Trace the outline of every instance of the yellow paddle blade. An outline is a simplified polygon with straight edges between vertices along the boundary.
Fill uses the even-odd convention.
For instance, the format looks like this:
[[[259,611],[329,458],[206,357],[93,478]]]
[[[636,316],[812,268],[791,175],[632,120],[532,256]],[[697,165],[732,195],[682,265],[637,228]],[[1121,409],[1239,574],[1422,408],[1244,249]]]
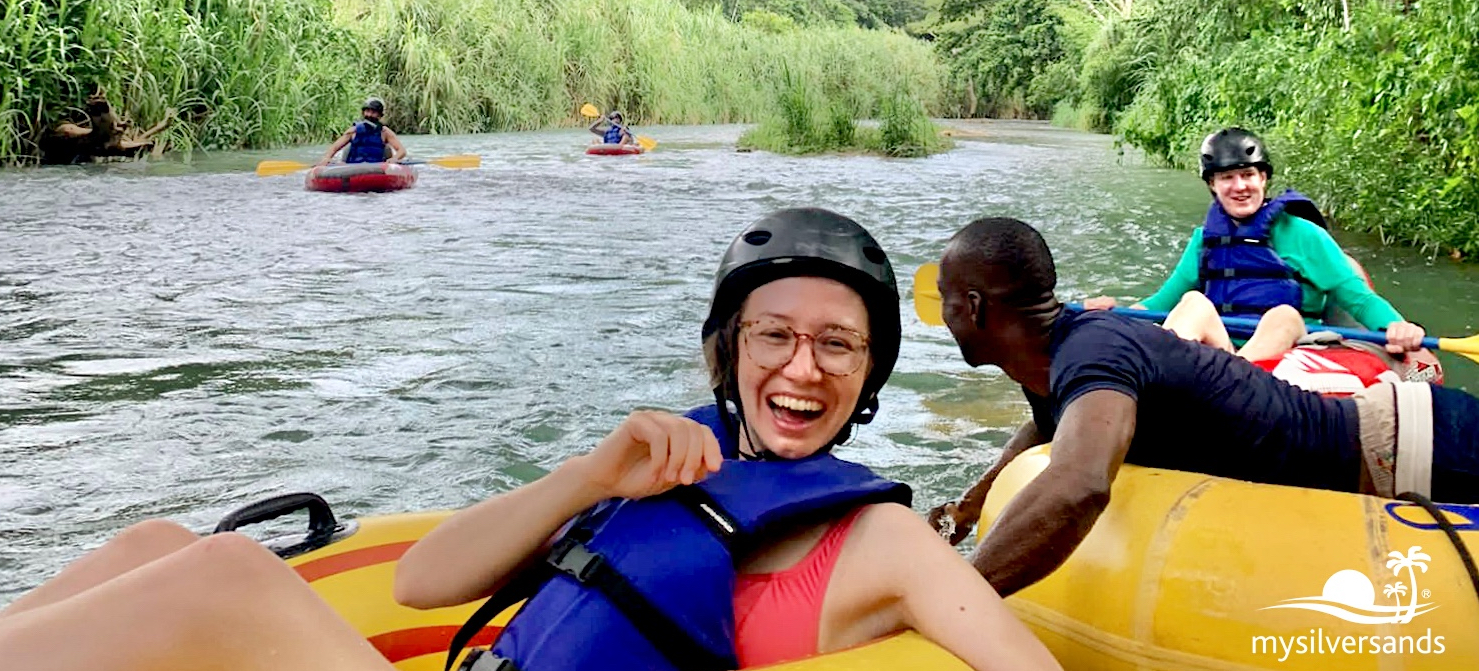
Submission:
[[[657,145],[657,141],[647,136],[636,136],[635,138],[638,144],[640,145],[644,152],[651,152]]]
[[[942,297],[938,288],[939,265],[935,263],[926,263],[915,272],[913,285],[914,305],[917,316],[926,324],[934,326],[943,326],[942,305]]]
[[[457,169],[476,168],[480,167],[481,163],[481,156],[472,154],[465,154],[463,155],[454,155],[429,159],[427,162],[441,167]]]
[[[257,176],[272,176],[283,175],[310,168],[311,164],[293,161],[268,160],[260,162],[256,169]]]
[[[586,117],[593,118],[601,116],[599,111],[594,105],[587,103],[580,108],[580,114]]]
[[[1439,350],[1454,353],[1479,363],[1479,334],[1463,338],[1438,338]]]

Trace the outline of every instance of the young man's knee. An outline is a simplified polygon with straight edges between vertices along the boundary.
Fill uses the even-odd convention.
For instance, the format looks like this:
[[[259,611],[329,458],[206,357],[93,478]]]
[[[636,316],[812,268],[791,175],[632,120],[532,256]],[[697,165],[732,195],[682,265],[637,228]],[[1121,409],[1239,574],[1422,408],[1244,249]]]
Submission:
[[[1298,309],[1286,304],[1281,304],[1265,312],[1260,322],[1284,326],[1297,326],[1302,327],[1303,323],[1303,318]]]
[[[1197,305],[1204,304],[1211,307],[1211,301],[1202,293],[1195,290],[1184,292],[1179,300],[1179,304],[1186,305]]]

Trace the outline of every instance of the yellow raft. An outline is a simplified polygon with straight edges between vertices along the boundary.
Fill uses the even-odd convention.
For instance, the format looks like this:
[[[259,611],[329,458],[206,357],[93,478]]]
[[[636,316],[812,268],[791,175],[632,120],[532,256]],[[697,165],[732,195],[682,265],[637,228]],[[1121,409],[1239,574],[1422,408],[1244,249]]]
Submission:
[[[1388,671],[1479,669],[1479,598],[1454,545],[1423,508],[1411,503],[1353,494],[1257,484],[1197,474],[1125,465],[1116,477],[1109,506],[1063,568],[1006,601],[1070,671],[1327,669]],[[987,529],[1013,497],[1050,462],[1046,446],[1024,452],[1002,472],[985,502],[980,529]],[[1467,548],[1479,552],[1479,506],[1439,504]]]
[[[411,545],[449,515],[449,511],[368,517],[339,527],[331,543],[309,552],[290,557],[287,562],[330,604],[400,671],[442,671],[450,639],[481,603],[422,611],[401,606],[393,600],[392,587],[396,563]],[[907,632],[844,651],[768,667],[793,671],[872,671],[897,670],[969,671],[968,665],[916,633]],[[298,494],[258,503],[243,516],[235,512],[236,524],[218,526],[218,532],[275,517],[308,504],[319,506],[313,513],[315,525],[336,525],[326,506],[317,496]],[[512,609],[495,618],[473,641],[474,646],[488,645],[513,615]],[[302,540],[302,536],[267,543],[282,553],[284,545]]]

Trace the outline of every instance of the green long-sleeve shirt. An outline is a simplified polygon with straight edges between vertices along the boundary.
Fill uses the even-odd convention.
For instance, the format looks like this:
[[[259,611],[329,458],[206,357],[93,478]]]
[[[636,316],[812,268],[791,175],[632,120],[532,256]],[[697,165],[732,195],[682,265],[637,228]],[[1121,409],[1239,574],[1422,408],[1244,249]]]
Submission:
[[[1328,298],[1368,329],[1379,330],[1404,319],[1386,300],[1375,294],[1351,264],[1342,250],[1325,229],[1305,219],[1283,213],[1270,225],[1270,243],[1273,250],[1302,278],[1303,300],[1302,310],[1307,314],[1320,314],[1325,310]],[[1140,302],[1150,310],[1170,311],[1186,292],[1198,289],[1199,266],[1202,252],[1202,228],[1198,227],[1193,233],[1187,246],[1172,274],[1158,291]]]

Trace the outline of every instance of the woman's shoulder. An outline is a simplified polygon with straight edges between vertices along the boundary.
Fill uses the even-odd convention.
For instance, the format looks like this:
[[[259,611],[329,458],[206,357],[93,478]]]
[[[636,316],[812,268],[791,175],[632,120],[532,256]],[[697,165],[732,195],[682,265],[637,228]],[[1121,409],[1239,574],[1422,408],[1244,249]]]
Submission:
[[[879,553],[910,556],[915,555],[921,547],[938,545],[944,548],[949,548],[924,519],[907,506],[897,503],[874,503],[864,507],[858,512],[849,536],[871,554]]]

